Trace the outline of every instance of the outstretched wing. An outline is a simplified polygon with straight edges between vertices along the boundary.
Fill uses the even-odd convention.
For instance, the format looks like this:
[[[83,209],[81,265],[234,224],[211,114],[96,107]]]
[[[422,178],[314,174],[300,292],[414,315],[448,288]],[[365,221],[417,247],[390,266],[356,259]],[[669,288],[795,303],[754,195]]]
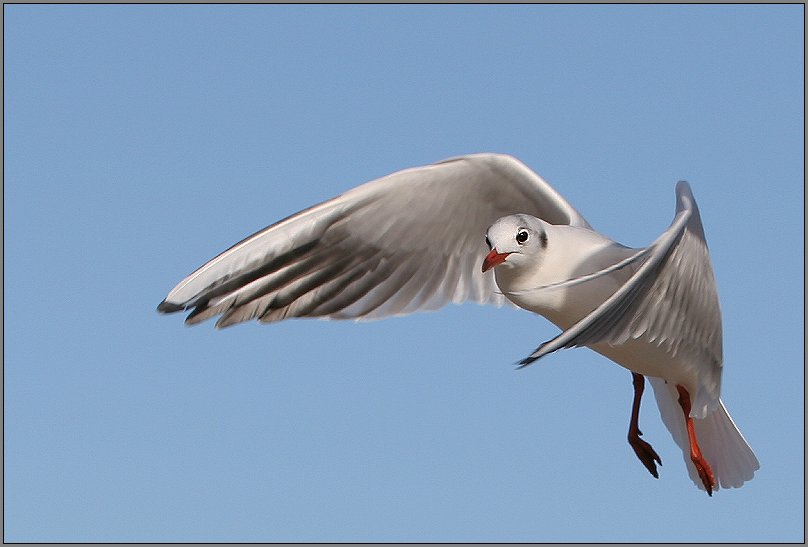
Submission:
[[[444,160],[435,164],[403,170],[365,184],[268,227],[228,249],[182,280],[158,307],[158,311],[168,313],[191,309],[186,321],[189,325],[219,315],[218,328],[255,318],[266,323],[290,317],[376,318],[438,308],[450,302],[504,303],[504,296],[496,293],[493,276],[482,276],[477,263],[487,251],[483,237],[486,229],[499,217],[519,212],[531,214],[552,223],[589,227],[581,215],[543,179],[514,157],[495,154],[477,154]]]
[[[618,345],[643,336],[658,344],[673,356],[684,356],[683,363],[693,367],[705,367],[700,373],[705,400],[718,401],[722,361],[722,335],[720,310],[714,276],[698,208],[688,184],[681,180],[676,187],[677,207],[673,223],[653,244],[629,259],[637,262],[644,260],[627,282],[592,312],[555,338],[543,344],[519,364],[525,366],[558,349],[606,343]]]

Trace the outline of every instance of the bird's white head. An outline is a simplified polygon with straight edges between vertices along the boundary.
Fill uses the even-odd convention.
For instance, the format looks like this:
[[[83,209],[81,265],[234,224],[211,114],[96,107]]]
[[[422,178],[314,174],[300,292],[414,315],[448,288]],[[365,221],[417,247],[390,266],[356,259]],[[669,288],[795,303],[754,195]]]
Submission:
[[[491,251],[485,258],[482,265],[483,272],[498,266],[508,269],[519,269],[520,266],[531,265],[535,266],[541,261],[541,257],[548,244],[547,232],[543,221],[535,217],[525,214],[516,214],[500,218],[489,227],[486,233],[486,243]]]

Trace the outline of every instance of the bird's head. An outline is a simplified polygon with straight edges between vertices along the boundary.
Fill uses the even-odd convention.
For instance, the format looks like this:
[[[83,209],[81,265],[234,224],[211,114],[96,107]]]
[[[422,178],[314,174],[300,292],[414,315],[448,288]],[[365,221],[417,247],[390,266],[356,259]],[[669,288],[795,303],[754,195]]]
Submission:
[[[486,243],[490,250],[482,264],[482,271],[485,272],[497,266],[509,269],[517,269],[521,266],[529,264],[535,265],[539,263],[548,243],[547,234],[542,220],[526,214],[516,214],[500,218],[489,227],[486,233]]]

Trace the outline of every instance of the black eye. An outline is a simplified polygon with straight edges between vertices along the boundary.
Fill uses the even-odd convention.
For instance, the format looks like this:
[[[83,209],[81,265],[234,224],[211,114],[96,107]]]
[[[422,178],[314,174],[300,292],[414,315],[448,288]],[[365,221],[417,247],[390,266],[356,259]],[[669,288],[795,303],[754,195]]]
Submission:
[[[492,246],[490,241],[488,237],[486,235],[485,240],[485,242],[489,249],[490,251],[492,248]]]
[[[516,235],[516,241],[520,244],[524,244],[528,239],[529,235],[527,231],[525,230],[520,230]]]

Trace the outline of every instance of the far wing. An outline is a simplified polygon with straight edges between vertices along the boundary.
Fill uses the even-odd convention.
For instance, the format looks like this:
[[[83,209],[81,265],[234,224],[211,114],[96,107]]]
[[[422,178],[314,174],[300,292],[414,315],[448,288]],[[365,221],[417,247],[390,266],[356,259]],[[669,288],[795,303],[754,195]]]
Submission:
[[[221,314],[216,326],[225,326],[252,319],[269,322],[291,317],[376,318],[438,308],[450,302],[504,303],[504,297],[496,292],[493,276],[483,276],[477,265],[486,252],[484,232],[499,217],[520,212],[537,216],[551,223],[590,227],[580,214],[544,180],[512,156],[493,154],[477,154],[445,160],[435,164],[403,170],[365,184],[268,227],[226,250],[181,281],[158,307],[158,311],[168,313],[191,309],[186,321],[189,325]]]
[[[618,346],[631,338],[638,338],[644,335],[664,348],[672,355],[686,355],[684,361],[694,367],[708,367],[707,374],[701,373],[707,393],[715,396],[707,398],[717,401],[722,363],[722,336],[720,310],[714,276],[698,208],[688,184],[681,180],[676,187],[677,204],[674,222],[651,246],[630,258],[636,261],[646,258],[628,281],[610,297],[588,315],[555,338],[543,344],[520,363],[523,367],[558,349],[606,343]]]

